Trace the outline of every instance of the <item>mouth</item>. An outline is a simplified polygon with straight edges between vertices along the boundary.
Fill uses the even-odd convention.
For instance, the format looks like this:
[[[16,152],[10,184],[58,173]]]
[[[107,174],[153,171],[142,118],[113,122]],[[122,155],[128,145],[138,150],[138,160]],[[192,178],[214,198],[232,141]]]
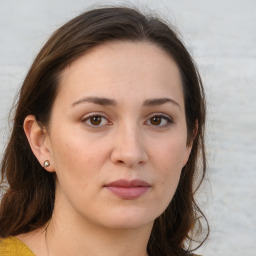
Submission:
[[[122,180],[117,180],[106,185],[104,187],[108,189],[110,192],[124,200],[132,200],[137,198],[141,196],[147,192],[151,187],[148,183],[142,180],[137,179],[129,181],[130,180],[120,179]]]

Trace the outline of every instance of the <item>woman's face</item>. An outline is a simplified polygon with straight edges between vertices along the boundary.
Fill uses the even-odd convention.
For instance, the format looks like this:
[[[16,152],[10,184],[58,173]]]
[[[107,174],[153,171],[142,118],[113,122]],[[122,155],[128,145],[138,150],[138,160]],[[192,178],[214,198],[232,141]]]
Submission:
[[[49,148],[51,165],[56,173],[56,201],[55,210],[67,218],[79,218],[88,223],[107,228],[134,228],[146,225],[152,225],[153,221],[164,211],[172,199],[179,181],[182,167],[186,164],[191,148],[186,144],[187,138],[187,133],[181,80],[177,65],[162,49],[150,43],[116,42],[111,42],[95,48],[78,59],[65,69],[61,77],[60,89],[53,106],[47,141]]]

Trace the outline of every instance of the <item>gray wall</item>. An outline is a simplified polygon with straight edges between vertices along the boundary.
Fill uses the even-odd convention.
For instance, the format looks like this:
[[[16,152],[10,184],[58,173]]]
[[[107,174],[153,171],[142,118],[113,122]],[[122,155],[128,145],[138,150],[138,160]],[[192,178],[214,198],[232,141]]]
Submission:
[[[164,18],[168,18],[179,30],[197,63],[206,87],[208,103],[207,147],[209,171],[208,178],[211,182],[205,184],[205,190],[199,194],[201,205],[205,208],[211,224],[211,235],[209,241],[198,252],[208,256],[218,255],[233,256],[254,256],[256,248],[256,105],[256,0],[250,0],[164,0],[153,0],[149,1],[132,1],[138,6],[144,8],[148,7],[160,13]],[[7,121],[8,112],[17,91],[35,55],[48,37],[57,27],[89,6],[96,4],[108,4],[123,3],[119,1],[44,0],[0,0],[0,155],[6,142],[9,129]]]

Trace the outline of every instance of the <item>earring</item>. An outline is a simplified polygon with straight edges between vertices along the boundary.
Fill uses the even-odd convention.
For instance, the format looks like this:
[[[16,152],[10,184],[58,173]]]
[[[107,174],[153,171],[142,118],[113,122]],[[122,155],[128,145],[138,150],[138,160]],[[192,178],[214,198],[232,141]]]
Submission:
[[[44,162],[44,166],[45,168],[50,166],[50,161],[49,160],[45,160]]]

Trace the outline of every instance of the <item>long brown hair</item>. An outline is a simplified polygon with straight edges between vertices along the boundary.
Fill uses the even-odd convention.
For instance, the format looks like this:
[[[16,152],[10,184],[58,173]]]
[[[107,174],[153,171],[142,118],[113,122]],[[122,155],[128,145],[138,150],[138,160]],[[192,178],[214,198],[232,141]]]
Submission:
[[[66,66],[91,49],[105,42],[117,40],[121,41],[150,42],[161,48],[175,60],[179,68],[182,79],[188,135],[188,143],[193,142],[192,150],[188,161],[182,172],[177,190],[171,202],[163,214],[159,217],[155,221],[148,245],[148,253],[152,256],[186,255],[192,251],[190,244],[198,239],[197,234],[202,234],[201,220],[205,219],[207,226],[205,237],[198,241],[200,245],[206,238],[209,232],[207,220],[195,201],[195,194],[204,179],[206,171],[206,164],[204,143],[205,99],[202,83],[196,67],[190,55],[172,28],[164,22],[154,16],[145,15],[133,8],[119,7],[109,7],[91,10],[81,14],[64,25],[55,32],[46,43],[34,61],[24,81],[15,110],[12,130],[10,139],[4,153],[1,165],[2,185],[9,184],[2,197],[0,208],[0,236],[5,237],[31,231],[43,226],[51,217],[54,205],[55,191],[55,175],[43,169],[33,154],[23,130],[23,124],[25,117],[31,114],[35,116],[40,124],[46,127],[49,121],[53,103],[58,92],[60,74]]]

